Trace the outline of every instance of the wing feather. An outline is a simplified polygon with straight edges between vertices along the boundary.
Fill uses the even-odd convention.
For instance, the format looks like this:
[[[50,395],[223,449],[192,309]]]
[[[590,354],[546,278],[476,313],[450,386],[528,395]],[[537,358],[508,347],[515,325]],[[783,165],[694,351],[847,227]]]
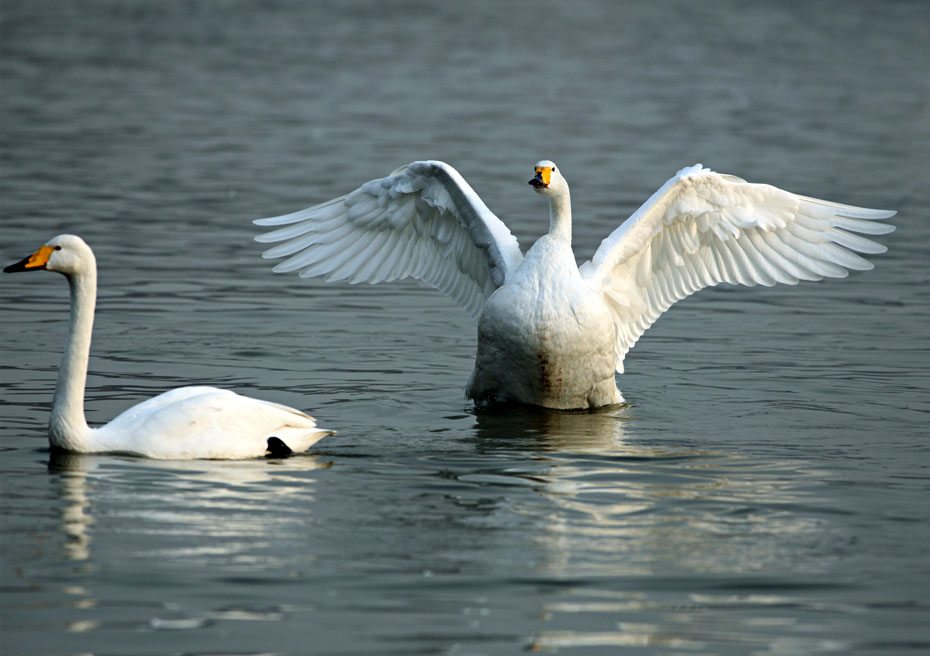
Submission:
[[[515,238],[499,218],[494,215],[455,169],[439,161],[417,161],[397,170],[389,176],[369,181],[347,195],[286,215],[256,220],[255,224],[277,228],[254,238],[261,243],[281,242],[262,253],[266,259],[284,259],[272,268],[275,273],[296,272],[301,277],[325,276],[326,280],[375,283],[409,277],[420,279],[452,297],[477,319],[488,296],[508,280],[523,259]]]
[[[751,184],[735,176],[715,173],[698,165],[680,170],[626,221],[603,241],[591,260],[580,268],[589,285],[603,296],[616,328],[615,358],[617,371],[622,372],[625,354],[656,319],[674,303],[703,288],[724,282],[745,285],[797,284],[801,280],[819,280],[825,277],[846,277],[849,270],[869,270],[873,265],[858,253],[869,255],[885,252],[887,247],[861,235],[875,236],[890,233],[895,227],[878,221],[892,217],[896,212],[857,207],[801,196],[764,184]]]

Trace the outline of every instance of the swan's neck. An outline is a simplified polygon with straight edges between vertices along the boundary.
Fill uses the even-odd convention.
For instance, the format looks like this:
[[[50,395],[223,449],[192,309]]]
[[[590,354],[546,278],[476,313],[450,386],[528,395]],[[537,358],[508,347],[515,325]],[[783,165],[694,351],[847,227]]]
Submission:
[[[550,223],[549,234],[555,236],[563,238],[570,243],[572,234],[571,227],[571,204],[569,191],[566,187],[561,193],[550,197]]]
[[[96,297],[96,270],[92,267],[90,271],[67,276],[70,288],[71,308],[67,340],[60,367],[49,427],[49,437],[51,445],[73,451],[84,451],[83,445],[90,432],[84,413],[84,397]]]

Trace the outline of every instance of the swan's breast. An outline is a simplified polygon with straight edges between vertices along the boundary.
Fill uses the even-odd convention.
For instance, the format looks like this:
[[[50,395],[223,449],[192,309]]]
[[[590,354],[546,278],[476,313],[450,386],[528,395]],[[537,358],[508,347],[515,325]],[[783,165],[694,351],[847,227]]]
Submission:
[[[591,331],[607,330],[611,324],[609,313],[600,296],[594,293],[580,275],[570,247],[565,241],[547,236],[537,241],[509,282],[497,290],[488,300],[479,324],[485,324],[496,332],[510,331],[520,334],[527,340],[539,343],[540,348],[558,351],[571,350],[573,346],[580,346],[581,337],[598,340]],[[603,341],[610,341],[608,333]]]
[[[515,389],[525,388],[545,397],[561,398],[576,395],[585,396],[591,387],[600,381],[613,376],[613,328],[609,314],[602,300],[591,290],[580,276],[568,243],[540,240],[531,250],[513,278],[489,297],[479,323],[476,374],[498,377],[503,387]]]

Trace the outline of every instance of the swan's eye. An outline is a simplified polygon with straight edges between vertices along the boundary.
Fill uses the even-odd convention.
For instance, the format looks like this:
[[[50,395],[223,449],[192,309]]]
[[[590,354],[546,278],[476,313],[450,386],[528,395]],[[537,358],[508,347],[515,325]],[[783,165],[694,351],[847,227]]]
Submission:
[[[61,250],[61,246],[60,245],[56,245],[54,248],[54,250],[59,251]]]

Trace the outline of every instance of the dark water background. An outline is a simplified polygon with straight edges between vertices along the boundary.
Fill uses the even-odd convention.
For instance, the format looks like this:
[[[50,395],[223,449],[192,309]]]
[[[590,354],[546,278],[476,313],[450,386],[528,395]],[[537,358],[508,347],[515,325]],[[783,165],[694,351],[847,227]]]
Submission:
[[[0,649],[4,654],[514,654],[528,648],[558,654],[916,654],[930,651],[930,314],[927,291],[930,193],[930,5],[923,2],[275,2],[4,1],[0,10],[0,255],[6,265],[63,231],[82,234],[97,252],[101,287],[87,398],[88,420],[101,423],[131,404],[176,385],[208,382],[304,408],[340,432],[304,456],[281,461],[155,463],[121,457],[50,457],[45,430],[67,318],[67,285],[48,273],[1,278]],[[575,249],[581,259],[677,169],[695,163],[813,196],[901,212],[874,271],[801,287],[707,290],[673,307],[629,354],[620,387],[633,406],[609,413],[475,412],[462,399],[474,352],[474,325],[450,300],[415,283],[352,287],[271,275],[249,221],[331,198],[413,159],[452,162],[527,247],[547,228],[547,207],[525,185],[535,160],[553,158],[573,185]]]

